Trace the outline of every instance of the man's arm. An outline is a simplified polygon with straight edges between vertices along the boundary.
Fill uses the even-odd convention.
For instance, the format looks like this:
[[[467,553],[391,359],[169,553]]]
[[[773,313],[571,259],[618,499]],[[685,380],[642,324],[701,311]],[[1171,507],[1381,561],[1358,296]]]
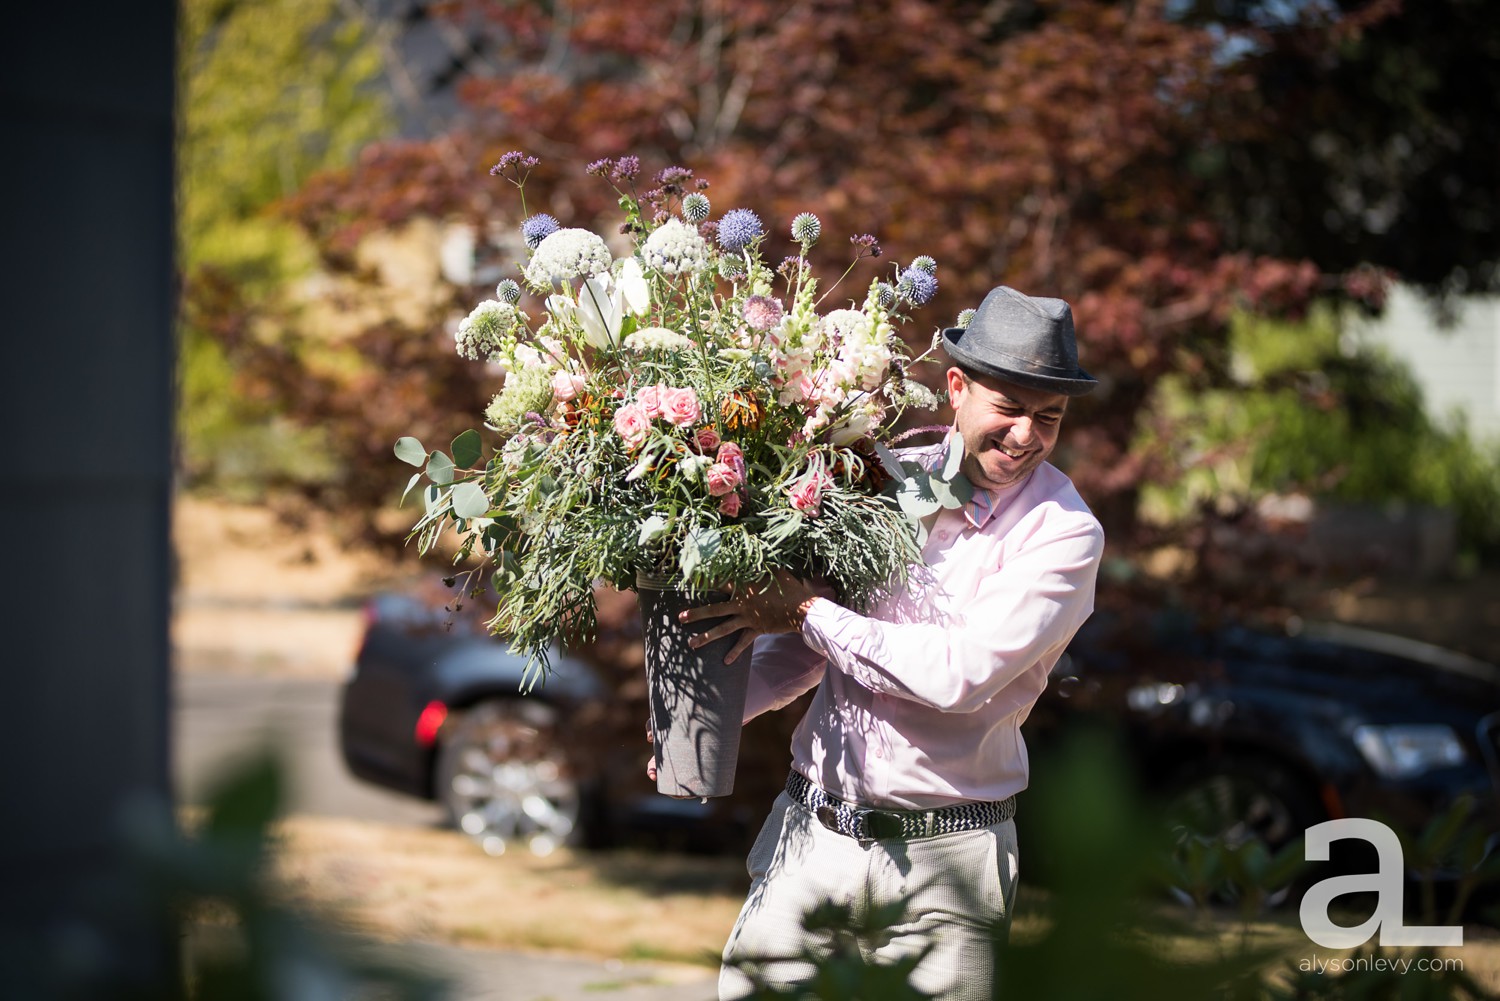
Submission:
[[[876,693],[918,702],[944,711],[967,712],[976,710],[1051,650],[1066,644],[1092,611],[1095,580],[1104,537],[1093,520],[1022,551],[984,579],[974,600],[965,606],[963,623],[957,627],[926,623],[891,623],[863,616],[823,598],[808,606],[801,632],[809,647],[827,657],[829,666]]]

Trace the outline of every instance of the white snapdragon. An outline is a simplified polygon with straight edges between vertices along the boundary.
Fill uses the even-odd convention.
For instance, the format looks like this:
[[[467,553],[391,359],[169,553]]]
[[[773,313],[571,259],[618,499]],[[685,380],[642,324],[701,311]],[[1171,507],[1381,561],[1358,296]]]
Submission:
[[[673,217],[653,231],[648,237],[642,249],[642,253],[647,265],[669,275],[692,273],[703,269],[709,263],[710,247],[695,228]]]
[[[607,273],[612,263],[612,257],[603,239],[590,231],[577,228],[558,229],[541,241],[525,269],[525,276],[528,283],[537,288],[545,288],[557,283]]]

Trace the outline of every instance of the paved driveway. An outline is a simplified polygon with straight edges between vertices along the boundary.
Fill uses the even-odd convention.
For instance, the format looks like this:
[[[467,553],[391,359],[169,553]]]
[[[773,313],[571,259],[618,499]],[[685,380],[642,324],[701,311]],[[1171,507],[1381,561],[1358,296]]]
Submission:
[[[246,677],[200,672],[179,672],[175,680],[174,733],[174,776],[180,803],[198,803],[216,774],[234,759],[269,745],[282,755],[290,773],[288,812],[353,818],[398,824],[435,825],[443,820],[439,807],[368,787],[349,778],[338,756],[335,733],[338,684],[327,681]],[[416,944],[405,951],[407,960],[448,976],[455,984],[454,998],[469,1001],[705,1001],[716,997],[714,972],[708,970]]]

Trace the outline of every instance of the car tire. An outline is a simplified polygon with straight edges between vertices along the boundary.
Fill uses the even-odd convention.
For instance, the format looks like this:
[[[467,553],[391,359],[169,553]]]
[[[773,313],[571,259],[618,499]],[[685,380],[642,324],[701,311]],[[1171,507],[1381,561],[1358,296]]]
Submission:
[[[545,855],[581,837],[580,820],[584,807],[581,786],[562,746],[558,709],[537,699],[488,699],[455,714],[443,732],[435,766],[434,791],[453,825],[477,841],[488,854],[499,855],[514,847],[525,847],[535,855]]]
[[[1264,756],[1243,755],[1199,761],[1179,771],[1167,785],[1166,814],[1179,839],[1221,840],[1226,848],[1237,849],[1252,841],[1259,841],[1271,856],[1305,835],[1306,829],[1326,818],[1310,783],[1281,762]],[[1276,907],[1297,888],[1294,883],[1269,889],[1267,903]]]

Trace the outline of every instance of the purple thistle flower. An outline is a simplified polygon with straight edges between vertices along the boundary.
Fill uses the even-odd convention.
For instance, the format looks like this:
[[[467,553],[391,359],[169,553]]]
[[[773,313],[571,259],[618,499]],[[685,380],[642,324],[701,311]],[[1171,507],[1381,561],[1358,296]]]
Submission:
[[[913,266],[906,269],[901,273],[897,286],[897,290],[901,297],[918,306],[924,305],[931,300],[937,291],[938,281],[934,275],[921,268]]]
[[[627,155],[614,160],[609,174],[612,181],[630,181],[635,179],[639,174],[641,167],[639,156]]]
[[[529,248],[534,250],[548,236],[557,231],[560,227],[559,222],[549,214],[539,213],[524,220],[521,227],[522,234]]]
[[[889,309],[893,307],[897,300],[897,292],[896,288],[888,283],[881,282],[877,288],[877,301],[880,307],[884,309]]]
[[[717,233],[717,241],[724,250],[734,253],[738,253],[762,236],[764,232],[760,218],[750,209],[734,209],[725,214],[720,221]]]
[[[931,274],[935,275],[938,267],[936,260],[930,256],[926,255],[922,255],[915,258],[912,263],[911,267],[918,269]]]
[[[850,242],[856,249],[857,253],[856,260],[868,256],[873,258],[881,256],[881,249],[874,236],[869,234],[860,234],[850,238]]]

